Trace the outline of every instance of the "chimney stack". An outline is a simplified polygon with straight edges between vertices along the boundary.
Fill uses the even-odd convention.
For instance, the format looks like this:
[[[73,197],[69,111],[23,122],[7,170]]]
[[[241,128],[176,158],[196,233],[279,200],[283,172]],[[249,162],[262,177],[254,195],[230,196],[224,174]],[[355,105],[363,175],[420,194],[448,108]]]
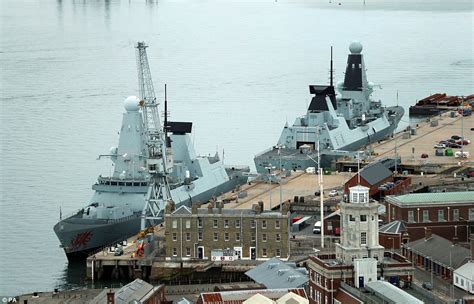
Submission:
[[[207,207],[208,209],[208,214],[212,214],[213,212],[214,204],[213,202],[209,202]]]
[[[198,208],[200,207],[200,203],[193,203],[192,206],[192,214],[197,214],[198,212]]]
[[[427,240],[431,239],[432,235],[431,230],[431,228],[429,228],[425,227],[425,240]]]
[[[115,300],[114,291],[110,289],[107,293],[107,304],[115,304]]]
[[[222,209],[224,206],[222,205],[224,205],[222,201],[217,201],[219,202],[216,202],[218,209],[218,213],[221,214],[222,214]]]
[[[263,201],[258,201],[258,204],[260,208],[260,212],[263,212],[264,210],[264,205]]]

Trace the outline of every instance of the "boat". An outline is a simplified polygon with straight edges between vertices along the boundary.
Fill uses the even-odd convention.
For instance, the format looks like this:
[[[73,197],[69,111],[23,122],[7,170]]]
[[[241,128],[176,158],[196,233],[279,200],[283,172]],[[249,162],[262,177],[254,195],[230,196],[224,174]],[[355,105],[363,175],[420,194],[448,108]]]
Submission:
[[[272,169],[285,170],[304,170],[315,167],[330,168],[333,161],[345,156],[357,158],[357,151],[366,146],[392,136],[404,114],[404,108],[400,106],[383,107],[381,101],[376,101],[371,98],[374,88],[374,83],[367,81],[366,70],[360,42],[352,42],[349,47],[350,52],[348,56],[344,80],[336,84],[337,93],[333,85],[332,52],[331,50],[331,76],[329,85],[309,85],[309,91],[313,96],[306,113],[302,116],[296,118],[292,126],[285,124],[277,144],[256,155],[254,159],[257,172],[268,174]]]
[[[107,247],[117,244],[138,233],[143,228],[141,224],[144,217],[145,203],[152,181],[150,172],[147,168],[148,152],[146,130],[146,113],[143,108],[143,100],[135,96],[130,96],[123,101],[125,109],[119,134],[118,146],[111,148],[108,154],[100,155],[99,158],[109,157],[113,164],[113,173],[108,176],[99,176],[92,188],[94,192],[89,202],[82,208],[63,218],[54,226],[54,230],[66,255],[70,261],[85,258],[91,254]],[[165,117],[166,141],[172,152],[172,168],[167,176],[167,187],[176,206],[204,203],[247,182],[249,166],[225,166],[217,153],[212,156],[197,156],[191,138],[192,122],[178,122],[168,121]]]

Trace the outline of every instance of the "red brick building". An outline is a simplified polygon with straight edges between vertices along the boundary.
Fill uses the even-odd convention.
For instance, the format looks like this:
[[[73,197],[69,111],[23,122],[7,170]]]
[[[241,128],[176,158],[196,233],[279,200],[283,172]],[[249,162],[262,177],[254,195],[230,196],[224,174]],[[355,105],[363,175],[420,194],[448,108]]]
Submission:
[[[428,227],[424,238],[402,245],[402,254],[415,265],[429,272],[433,272],[433,274],[447,280],[452,280],[454,270],[466,263],[473,258],[470,250],[461,246],[457,243],[454,244],[448,240],[435,234],[432,234]]]
[[[433,234],[436,234],[451,241],[468,242],[470,238],[474,235],[474,192],[465,191],[463,192],[429,193],[420,193],[397,196],[387,196],[385,199],[387,221],[399,221],[405,223],[407,234],[408,232],[411,242],[425,237],[425,228],[430,228]]]
[[[360,170],[359,174],[354,175],[352,178],[347,181],[344,187],[344,193],[347,194],[349,193],[349,188],[353,187],[360,184],[361,185],[369,188],[369,196],[374,196],[379,192],[378,188],[383,184],[387,182],[393,182],[393,174],[386,166],[379,162],[377,162],[366,166]]]
[[[380,245],[381,245],[387,249],[400,249],[402,244],[407,244],[410,240],[409,235],[407,232],[406,226],[403,222],[399,221],[393,221],[379,228],[379,241]]]

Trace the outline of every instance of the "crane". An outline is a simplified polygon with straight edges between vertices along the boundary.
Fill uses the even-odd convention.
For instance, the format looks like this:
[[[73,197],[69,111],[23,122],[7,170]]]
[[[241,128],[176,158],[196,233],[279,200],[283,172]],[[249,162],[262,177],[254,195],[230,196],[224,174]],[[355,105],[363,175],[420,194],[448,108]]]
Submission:
[[[159,104],[156,99],[150,70],[146,51],[147,45],[143,42],[137,42],[136,50],[140,105],[142,108],[142,114],[148,152],[146,164],[150,179],[149,187],[146,195],[145,202],[141,217],[141,230],[145,230],[148,219],[153,225],[154,221],[163,219],[162,213],[168,201],[171,201],[171,194],[168,182],[168,177],[173,167],[173,160],[171,151],[171,147],[167,147],[166,142],[166,126],[162,126],[160,121],[158,108]]]

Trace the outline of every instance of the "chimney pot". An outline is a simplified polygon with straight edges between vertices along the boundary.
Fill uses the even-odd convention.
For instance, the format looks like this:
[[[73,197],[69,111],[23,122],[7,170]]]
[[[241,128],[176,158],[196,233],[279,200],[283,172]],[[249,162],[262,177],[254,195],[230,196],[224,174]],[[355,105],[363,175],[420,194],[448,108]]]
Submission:
[[[425,240],[428,240],[432,237],[431,228],[429,228],[425,227]]]
[[[107,304],[115,304],[115,302],[114,291],[110,289],[107,293]]]

